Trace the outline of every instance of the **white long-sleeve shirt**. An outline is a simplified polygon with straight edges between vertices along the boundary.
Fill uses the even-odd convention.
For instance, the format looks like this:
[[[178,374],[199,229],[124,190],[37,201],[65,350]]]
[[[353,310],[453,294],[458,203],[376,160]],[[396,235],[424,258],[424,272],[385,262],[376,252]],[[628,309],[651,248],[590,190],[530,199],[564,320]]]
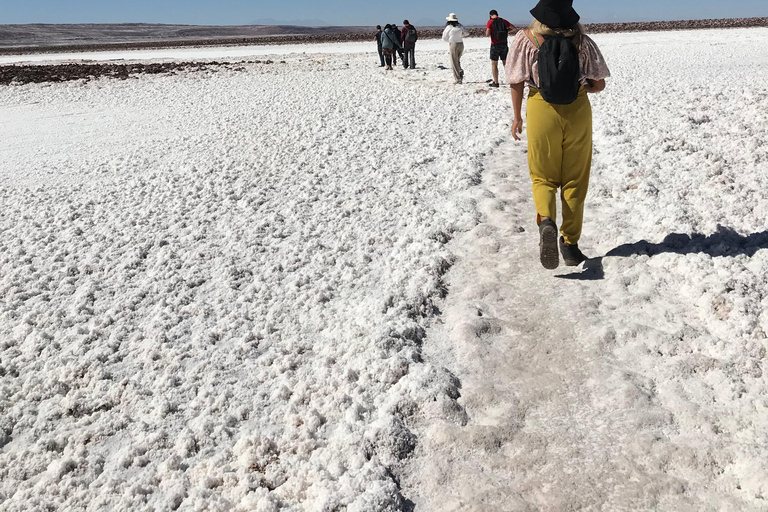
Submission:
[[[449,43],[462,43],[464,37],[469,37],[469,32],[464,26],[460,24],[457,26],[447,25],[444,31],[442,36],[442,40]]]

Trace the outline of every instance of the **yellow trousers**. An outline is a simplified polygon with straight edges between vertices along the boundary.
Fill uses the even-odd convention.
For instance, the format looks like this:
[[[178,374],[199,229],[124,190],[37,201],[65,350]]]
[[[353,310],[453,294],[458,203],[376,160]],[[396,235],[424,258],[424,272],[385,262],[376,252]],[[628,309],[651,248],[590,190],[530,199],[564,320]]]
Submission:
[[[535,88],[530,88],[527,109],[528,162],[535,206],[539,216],[551,218],[556,221],[557,207],[557,192],[559,188],[562,207],[562,222],[560,231],[566,243],[577,244],[581,234],[584,207],[588,186],[592,155],[592,109],[586,92],[582,87],[575,102],[569,105],[556,105],[546,102]]]

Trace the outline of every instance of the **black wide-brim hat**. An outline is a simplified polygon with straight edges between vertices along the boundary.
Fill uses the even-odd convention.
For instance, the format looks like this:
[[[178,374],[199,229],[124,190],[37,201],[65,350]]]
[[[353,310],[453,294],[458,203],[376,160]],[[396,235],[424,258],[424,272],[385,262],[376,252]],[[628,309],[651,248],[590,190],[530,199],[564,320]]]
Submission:
[[[534,18],[543,24],[553,28],[569,29],[576,25],[581,18],[572,6],[573,0],[540,0],[538,4],[530,11]]]

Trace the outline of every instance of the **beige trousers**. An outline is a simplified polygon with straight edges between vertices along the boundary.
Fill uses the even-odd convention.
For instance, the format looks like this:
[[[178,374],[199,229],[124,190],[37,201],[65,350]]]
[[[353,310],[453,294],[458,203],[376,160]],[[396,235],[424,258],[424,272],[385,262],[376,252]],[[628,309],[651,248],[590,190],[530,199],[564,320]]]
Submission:
[[[460,59],[463,53],[464,49],[464,42],[460,43],[450,43],[450,54],[454,78],[456,82],[461,82],[463,78],[463,71],[460,64]]]

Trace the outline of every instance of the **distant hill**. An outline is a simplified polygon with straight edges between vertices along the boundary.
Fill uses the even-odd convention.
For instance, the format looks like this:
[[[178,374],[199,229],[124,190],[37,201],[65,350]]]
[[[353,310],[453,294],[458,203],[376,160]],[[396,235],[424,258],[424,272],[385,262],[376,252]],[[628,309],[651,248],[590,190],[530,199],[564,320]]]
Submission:
[[[213,40],[288,35],[346,34],[372,31],[373,27],[353,27],[274,25],[208,26],[149,24],[135,23],[130,24],[34,24],[0,25],[0,48],[71,46],[130,43],[140,43],[169,42],[187,40]]]
[[[270,18],[254,20],[251,25],[283,26],[321,27],[327,27],[331,25],[323,20],[316,19],[302,20],[277,20]]]

